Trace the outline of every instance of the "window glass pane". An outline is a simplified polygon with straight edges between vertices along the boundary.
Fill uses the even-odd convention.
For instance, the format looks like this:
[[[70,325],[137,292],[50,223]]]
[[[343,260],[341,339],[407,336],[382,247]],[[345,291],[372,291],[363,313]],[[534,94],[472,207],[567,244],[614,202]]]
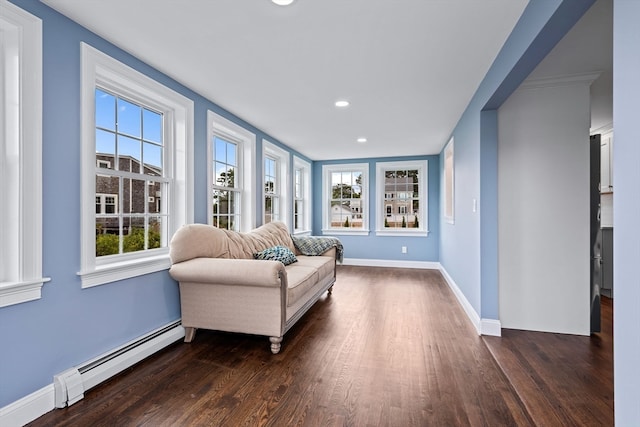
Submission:
[[[117,142],[118,156],[119,160],[118,165],[119,170],[138,173],[140,172],[141,152],[141,141],[120,135],[118,135]]]
[[[233,166],[237,166],[237,148],[235,144],[231,143],[227,143],[226,148],[227,148],[226,161],[229,165]]]
[[[143,156],[145,168],[144,173],[150,175],[162,176],[162,147],[159,145],[146,142],[143,145]]]
[[[96,126],[102,128],[113,131],[116,131],[116,97],[99,89],[95,89],[95,118]]]
[[[228,205],[227,212],[231,215],[238,214],[239,212],[236,205],[238,204],[237,199],[238,199],[237,194],[236,192],[231,191],[229,192],[228,193]]]
[[[157,143],[162,145],[162,114],[145,109],[144,108],[143,115],[143,139]]]
[[[278,191],[276,185],[276,168],[277,164],[275,159],[267,158],[265,160],[265,178],[264,176],[265,193],[272,194],[276,194]],[[276,217],[272,216],[267,219],[266,217],[264,222],[269,222],[278,218]],[[266,209],[265,216],[270,210],[271,209]],[[276,214],[276,211],[271,213]]]
[[[109,218],[96,218],[96,256],[102,256],[118,254],[119,253],[120,241],[116,218],[116,223],[115,232],[109,230],[114,230],[113,223],[113,219]]]
[[[162,213],[163,190],[163,184],[160,182],[151,181],[147,181],[148,190],[147,205],[147,213]]]
[[[164,224],[167,222],[167,218],[160,216],[150,216],[149,220],[147,232],[147,248],[150,249],[160,248],[162,246],[163,234],[166,233]]]
[[[96,156],[98,167],[112,169],[114,168],[115,150],[115,134],[113,133],[97,129],[96,132]],[[104,160],[101,164],[100,160]]]
[[[212,199],[213,204],[212,208],[212,212],[214,216],[214,217],[220,213],[221,213],[221,200],[222,194],[223,192],[219,190],[213,190]]]
[[[121,133],[140,138],[141,136],[141,118],[142,108],[139,106],[118,97],[117,102],[118,109],[117,112],[117,121],[118,133]]]
[[[216,161],[227,162],[227,157],[226,150],[228,143],[218,137],[214,137],[214,144],[215,142],[214,151],[214,158]]]
[[[265,196],[265,218],[264,222],[267,223],[271,222],[273,219],[273,201],[271,197],[267,196],[266,198]]]
[[[123,252],[125,253],[145,250],[145,217],[129,217],[125,216],[123,219]]]
[[[225,186],[231,188],[235,188],[235,168],[230,166],[228,168],[226,172],[225,179]]]
[[[123,207],[123,213],[127,214],[132,213],[136,213],[141,214],[145,213],[146,198],[145,185],[145,180],[123,178],[123,202],[122,200]]]
[[[112,195],[117,198],[119,191],[119,177],[114,177],[106,176],[98,174],[96,177],[96,198],[100,197],[104,197],[104,195]],[[100,213],[105,213],[104,211]],[[102,198],[101,201],[102,204]]]
[[[215,177],[214,182],[215,180],[214,185],[221,186],[227,186],[227,175],[226,177],[227,168],[225,163],[217,162],[215,162],[215,167],[214,165],[215,170],[214,173]]]

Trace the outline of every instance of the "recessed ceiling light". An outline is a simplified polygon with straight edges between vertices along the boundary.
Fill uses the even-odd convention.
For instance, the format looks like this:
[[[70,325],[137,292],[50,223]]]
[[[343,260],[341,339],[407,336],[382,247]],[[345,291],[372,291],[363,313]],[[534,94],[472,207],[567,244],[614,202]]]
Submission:
[[[335,102],[335,106],[337,107],[341,107],[342,108],[346,107],[350,105],[349,101],[345,100],[339,100]]]
[[[367,138],[363,137],[359,137],[361,138],[357,138],[357,142],[360,143],[365,143],[367,142]]]
[[[286,6],[291,4],[295,0],[272,0],[273,3],[280,6]]]

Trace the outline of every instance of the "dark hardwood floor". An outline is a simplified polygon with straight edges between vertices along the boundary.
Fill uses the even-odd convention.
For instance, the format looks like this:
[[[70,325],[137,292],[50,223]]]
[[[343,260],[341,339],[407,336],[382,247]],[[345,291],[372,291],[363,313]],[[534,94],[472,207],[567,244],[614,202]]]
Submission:
[[[546,348],[546,339],[519,338],[520,331],[507,331],[502,343],[479,337],[440,274],[433,270],[419,270],[339,266],[333,296],[325,296],[285,335],[281,354],[271,355],[267,338],[200,330],[191,344],[176,343],[86,393],[83,400],[68,408],[55,410],[34,421],[30,426],[354,426],[467,426],[600,425],[612,424],[613,412],[610,405],[591,404],[597,396],[607,396],[612,387],[611,372],[602,374],[609,349],[604,337],[599,345],[577,349],[571,342]],[[582,376],[583,383],[598,382],[578,392],[563,382],[576,375]],[[578,364],[574,353],[589,354],[598,362]],[[539,361],[525,356],[527,346],[538,354]],[[511,356],[498,356],[502,370],[488,349]],[[516,384],[523,376],[537,386]],[[560,414],[554,419],[546,412],[560,408]],[[571,366],[571,371],[563,369],[559,359]],[[609,416],[593,418],[595,410]],[[591,419],[605,420],[598,424]]]
[[[613,305],[611,299],[603,297],[601,305],[602,309],[602,331],[589,337],[503,329],[501,337],[483,337],[495,359],[512,384],[528,411],[539,425],[550,426],[612,426],[614,422],[613,377]]]

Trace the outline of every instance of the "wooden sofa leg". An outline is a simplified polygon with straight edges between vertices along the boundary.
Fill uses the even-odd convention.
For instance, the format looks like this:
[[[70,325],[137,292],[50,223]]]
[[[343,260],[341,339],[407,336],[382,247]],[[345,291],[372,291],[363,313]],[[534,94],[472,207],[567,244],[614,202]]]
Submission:
[[[327,293],[328,291],[328,295],[332,295],[333,287],[332,285],[328,290]]]
[[[281,347],[281,343],[283,339],[283,337],[269,337],[269,339],[271,343],[271,350],[273,354],[276,354],[280,352]]]
[[[196,332],[196,328],[194,327],[185,327],[185,337],[184,342],[189,343],[194,339]]]

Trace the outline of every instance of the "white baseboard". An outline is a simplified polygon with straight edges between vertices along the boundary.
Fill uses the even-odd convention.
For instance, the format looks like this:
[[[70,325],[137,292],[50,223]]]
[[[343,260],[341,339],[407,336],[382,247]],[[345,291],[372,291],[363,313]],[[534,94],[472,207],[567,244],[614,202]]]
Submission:
[[[343,265],[358,266],[385,267],[407,268],[424,269],[439,269],[441,265],[437,262],[419,261],[384,260],[376,259],[368,259],[346,258],[343,261]]]
[[[486,319],[482,318],[481,321],[481,334],[488,336],[494,336],[501,337],[501,324],[500,320],[494,319]]]
[[[85,391],[122,371],[167,346],[184,337],[185,333],[184,328],[180,325],[170,329],[159,335],[145,341],[146,338],[152,336],[169,325],[162,327],[90,361],[86,362],[83,366],[89,365],[95,361],[99,360],[109,354],[113,354],[135,342],[144,341],[143,344],[137,346],[128,351],[124,351],[116,357],[82,374],[83,385]],[[55,395],[54,384],[52,383],[39,390],[12,403],[0,409],[0,427],[20,427],[40,417],[55,408]]]
[[[453,279],[442,265],[440,265],[439,269],[446,281],[450,288],[453,292],[457,299],[460,304],[475,328],[478,334],[481,335],[481,324],[480,317],[460,289]]]
[[[34,420],[48,412],[54,409],[54,385],[50,384],[41,389],[34,392],[27,396],[0,409],[0,425],[4,427],[20,427]]]
[[[439,264],[439,269],[443,276],[470,320],[479,335],[501,336],[501,321],[494,319],[481,319],[480,317],[453,279],[442,265]]]

